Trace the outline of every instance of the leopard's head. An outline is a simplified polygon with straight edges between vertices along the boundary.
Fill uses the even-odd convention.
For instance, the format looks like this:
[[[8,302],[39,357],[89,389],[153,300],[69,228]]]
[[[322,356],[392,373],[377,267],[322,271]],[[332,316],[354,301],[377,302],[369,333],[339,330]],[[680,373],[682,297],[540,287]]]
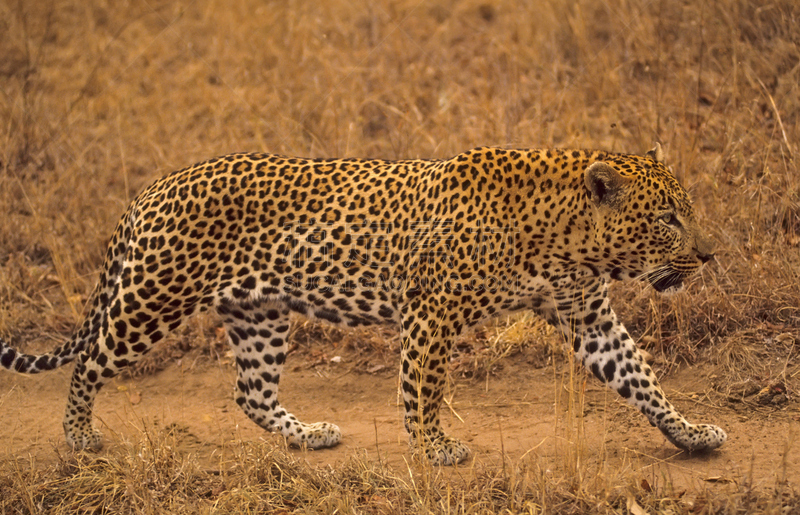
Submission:
[[[645,278],[658,292],[673,292],[682,289],[685,280],[713,257],[713,246],[698,225],[689,196],[664,163],[662,149],[659,144],[643,156],[611,155],[586,167],[583,180],[593,208],[595,239],[598,245],[600,266],[611,279]]]

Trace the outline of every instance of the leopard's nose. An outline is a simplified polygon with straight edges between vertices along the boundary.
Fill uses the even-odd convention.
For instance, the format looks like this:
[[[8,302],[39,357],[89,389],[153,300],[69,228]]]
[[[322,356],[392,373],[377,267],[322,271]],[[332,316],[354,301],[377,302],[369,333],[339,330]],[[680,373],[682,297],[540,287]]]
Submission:
[[[697,251],[696,254],[699,260],[701,260],[704,265],[706,263],[715,257],[713,253],[709,254],[706,254],[699,251]]]
[[[701,260],[704,264],[711,260],[714,256],[714,247],[710,239],[698,232],[695,238],[694,250],[699,260]]]

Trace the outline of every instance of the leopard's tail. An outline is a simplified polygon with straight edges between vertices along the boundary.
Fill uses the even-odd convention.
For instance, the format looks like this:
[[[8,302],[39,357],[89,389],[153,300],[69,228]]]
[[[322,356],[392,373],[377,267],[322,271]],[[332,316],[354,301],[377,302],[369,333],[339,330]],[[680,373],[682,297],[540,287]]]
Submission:
[[[110,241],[98,283],[93,292],[89,303],[91,307],[78,330],[65,342],[52,351],[40,355],[24,354],[12,347],[0,337],[0,366],[8,370],[29,374],[52,370],[72,361],[96,341],[107,315],[108,304],[118,286],[124,260],[128,252],[135,216],[134,206],[131,206],[119,222]]]
[[[51,370],[59,367],[73,360],[76,354],[72,353],[72,348],[74,348],[74,337],[51,352],[39,355],[34,355],[21,353],[9,345],[2,339],[0,339],[0,364],[3,368],[23,373],[34,373]]]

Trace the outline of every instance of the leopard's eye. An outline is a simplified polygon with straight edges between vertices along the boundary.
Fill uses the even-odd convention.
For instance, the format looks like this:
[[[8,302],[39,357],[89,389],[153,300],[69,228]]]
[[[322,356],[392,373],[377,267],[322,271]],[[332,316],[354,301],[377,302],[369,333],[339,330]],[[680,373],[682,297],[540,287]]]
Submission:
[[[659,217],[659,221],[672,226],[679,227],[680,223],[676,216],[672,213],[665,213]]]

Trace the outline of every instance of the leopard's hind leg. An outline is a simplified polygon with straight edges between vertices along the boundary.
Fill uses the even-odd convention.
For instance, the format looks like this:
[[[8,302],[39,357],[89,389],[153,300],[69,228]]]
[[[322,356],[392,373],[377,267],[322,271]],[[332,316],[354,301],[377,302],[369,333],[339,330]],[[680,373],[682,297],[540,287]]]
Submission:
[[[76,449],[97,449],[102,447],[102,435],[92,424],[92,412],[96,395],[102,387],[122,369],[135,363],[168,333],[178,327],[187,316],[195,312],[199,305],[198,297],[176,296],[169,293],[166,284],[138,280],[133,272],[134,266],[127,262],[123,271],[121,283],[110,297],[95,339],[79,354],[72,377],[66,410],[63,422],[67,443]]]
[[[340,441],[341,434],[338,426],[324,422],[309,424],[298,421],[296,417],[285,410],[278,400],[278,385],[286,357],[289,328],[289,310],[280,303],[223,303],[216,308],[222,317],[236,358],[238,377],[236,385],[236,401],[250,419],[265,429],[280,432],[290,444],[298,446],[306,445],[310,448],[332,447]]]

